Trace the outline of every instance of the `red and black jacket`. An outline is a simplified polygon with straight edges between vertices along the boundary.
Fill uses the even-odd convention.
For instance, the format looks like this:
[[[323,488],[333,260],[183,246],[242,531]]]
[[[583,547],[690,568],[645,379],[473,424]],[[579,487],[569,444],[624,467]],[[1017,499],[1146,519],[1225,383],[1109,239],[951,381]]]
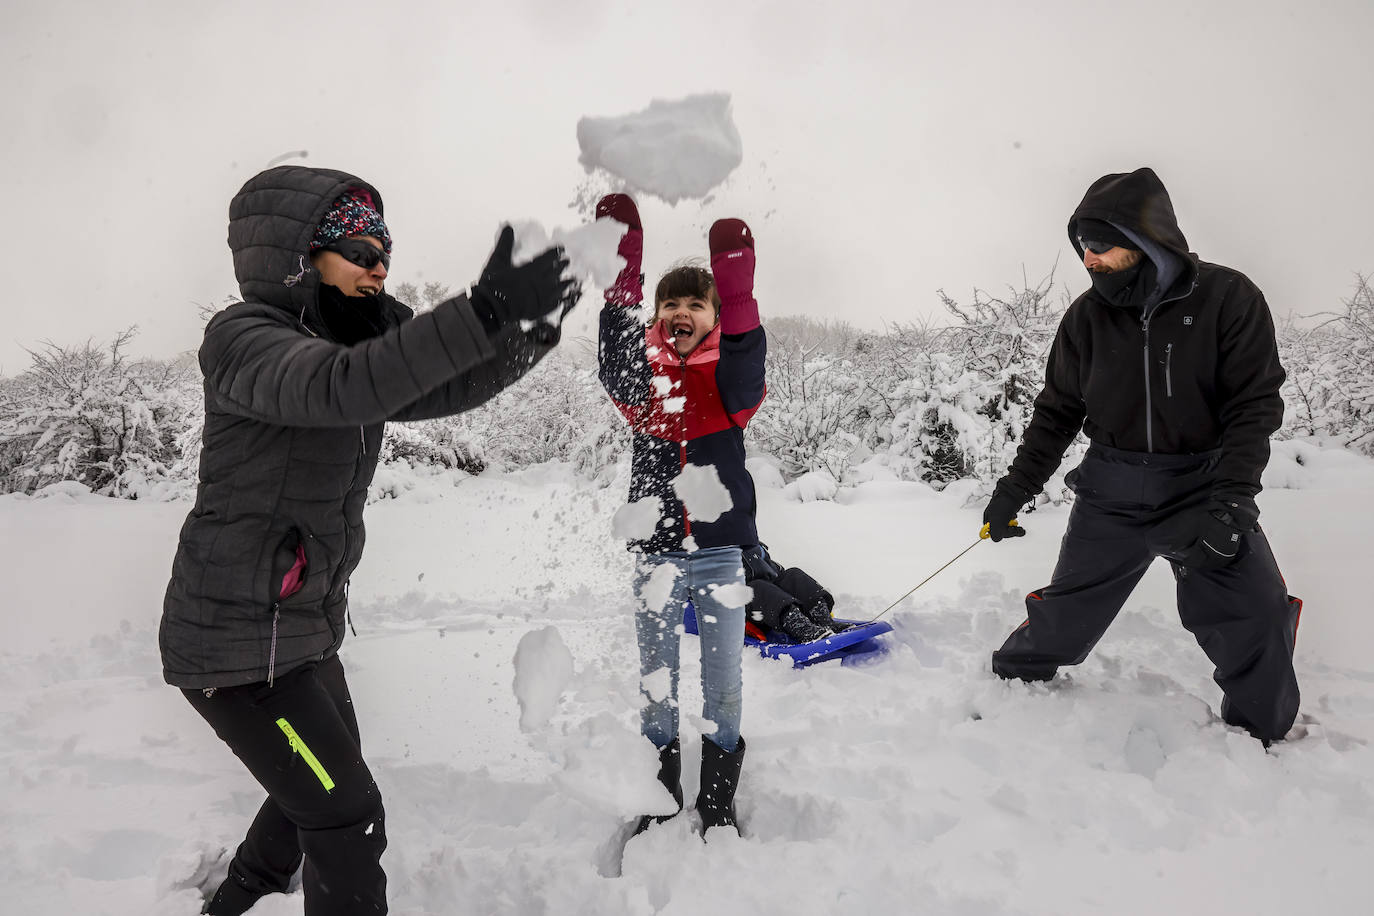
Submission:
[[[656,553],[688,549],[685,539],[690,536],[696,549],[757,544],[755,489],[745,465],[743,430],[764,399],[766,335],[759,325],[741,334],[722,335],[717,326],[687,358],[680,357],[660,321],[644,328],[637,309],[607,303],[601,311],[599,358],[601,383],[633,428],[632,475],[629,498],[633,502],[657,496],[661,507],[661,520],[651,539],[632,541],[630,547]],[[690,518],[672,484],[688,464],[713,467],[732,498],[732,506],[711,522]]]

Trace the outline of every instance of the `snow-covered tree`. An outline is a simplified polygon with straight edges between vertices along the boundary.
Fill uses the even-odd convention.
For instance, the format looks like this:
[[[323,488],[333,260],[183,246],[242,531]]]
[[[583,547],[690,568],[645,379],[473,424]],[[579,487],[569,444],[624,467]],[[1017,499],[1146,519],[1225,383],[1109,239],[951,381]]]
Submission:
[[[0,394],[0,483],[4,490],[30,492],[56,481],[75,479],[99,493],[134,498],[184,491],[194,483],[194,464],[199,450],[199,393],[192,360],[129,360],[125,349],[137,330],[130,328],[102,347],[89,342],[72,348],[49,343],[31,352],[32,366],[23,374],[7,382]]]

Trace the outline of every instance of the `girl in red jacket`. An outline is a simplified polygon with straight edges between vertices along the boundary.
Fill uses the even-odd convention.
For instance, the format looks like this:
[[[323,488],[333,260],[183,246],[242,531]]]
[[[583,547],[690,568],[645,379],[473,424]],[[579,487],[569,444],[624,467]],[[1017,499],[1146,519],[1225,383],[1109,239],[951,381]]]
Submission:
[[[742,703],[741,668],[745,607],[749,598],[740,550],[757,543],[755,488],[746,467],[742,430],[763,401],[766,340],[753,294],[754,240],[747,224],[735,218],[716,221],[709,233],[711,268],[683,264],[668,271],[656,285],[654,317],[646,329],[637,309],[642,299],[642,228],[636,206],[626,194],[612,194],[599,201],[596,215],[612,217],[627,226],[619,251],[627,265],[607,293],[600,324],[600,380],[634,430],[630,502],[656,501],[657,523],[629,546],[638,553],[634,585],[637,598],[636,627],[641,660],[642,732],[660,751],[659,779],[682,806],[680,742],[678,731],[679,624],[689,598],[697,614],[702,655],[703,717],[716,725],[714,733],[704,737],[700,792],[695,803],[705,830],[720,825],[738,830],[733,802],[746,744],[739,734]],[[653,818],[643,816],[635,832],[646,829]]]

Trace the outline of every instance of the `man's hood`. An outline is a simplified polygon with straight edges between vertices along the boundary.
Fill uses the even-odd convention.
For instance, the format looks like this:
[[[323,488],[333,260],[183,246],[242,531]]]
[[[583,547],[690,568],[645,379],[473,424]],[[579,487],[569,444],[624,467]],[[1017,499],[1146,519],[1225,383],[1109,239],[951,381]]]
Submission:
[[[1182,278],[1191,286],[1197,271],[1196,259],[1190,255],[1186,239],[1180,228],[1167,190],[1151,168],[1143,167],[1132,172],[1106,175],[1092,184],[1067,224],[1071,243],[1082,258],[1083,252],[1078,242],[1077,223],[1083,219],[1098,219],[1111,223],[1129,237],[1155,263],[1162,288],[1168,292]]]
[[[319,224],[333,202],[350,187],[368,190],[378,214],[384,214],[382,197],[374,187],[355,176],[336,170],[297,166],[281,166],[262,172],[250,179],[230,202],[228,241],[242,298],[246,301],[258,301],[299,314],[315,301],[319,282],[318,272],[310,267],[309,246]]]

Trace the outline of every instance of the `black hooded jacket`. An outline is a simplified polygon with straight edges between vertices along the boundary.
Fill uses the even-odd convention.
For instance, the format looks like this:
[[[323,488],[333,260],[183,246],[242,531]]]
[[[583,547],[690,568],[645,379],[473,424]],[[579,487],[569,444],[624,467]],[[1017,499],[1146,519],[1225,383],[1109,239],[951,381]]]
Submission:
[[[319,274],[309,266],[308,245],[331,203],[348,188],[366,188],[381,213],[381,195],[367,183],[343,172],[287,165],[263,172],[248,182],[230,204],[229,242],[243,299],[208,322],[198,358],[204,376],[205,418],[196,502],[181,531],[159,633],[165,680],[182,688],[203,688],[260,682],[336,652],[344,636],[348,579],[361,558],[364,541],[363,508],[378,458],[385,421],[442,417],[479,405],[519,378],[552,347],[542,328],[527,334],[514,325],[488,332],[462,295],[420,316],[384,293],[343,303],[365,311],[364,322],[331,321],[327,309],[342,307],[339,298],[320,297]],[[282,598],[284,578],[294,566],[289,596]]]
[[[1272,318],[1262,292],[1242,273],[1200,260],[1189,251],[1165,187],[1150,168],[1105,176],[1092,185],[1067,225],[1071,242],[1078,248],[1076,225],[1082,219],[1106,220],[1131,238],[1152,262],[1149,278],[1159,278],[1159,289],[1133,307],[1113,304],[1091,287],[1066,309],[1048,359],[1045,385],[1035,402],[1034,413],[1007,477],[1029,495],[1042,489],[1080,428],[1092,442],[1124,450],[1179,455],[1221,450],[1213,492],[1252,496],[1260,490],[1260,477],[1269,457],[1269,436],[1282,425],[1283,404],[1279,391],[1286,375],[1279,362]]]

